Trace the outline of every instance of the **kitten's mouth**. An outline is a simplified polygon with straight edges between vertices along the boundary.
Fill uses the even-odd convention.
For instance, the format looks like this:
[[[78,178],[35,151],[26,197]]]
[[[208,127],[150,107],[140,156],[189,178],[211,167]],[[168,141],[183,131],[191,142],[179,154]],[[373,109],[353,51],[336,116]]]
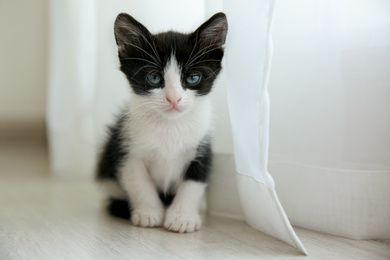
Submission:
[[[171,107],[165,111],[168,112],[172,112],[170,113],[179,112],[183,111],[176,106],[173,106]]]

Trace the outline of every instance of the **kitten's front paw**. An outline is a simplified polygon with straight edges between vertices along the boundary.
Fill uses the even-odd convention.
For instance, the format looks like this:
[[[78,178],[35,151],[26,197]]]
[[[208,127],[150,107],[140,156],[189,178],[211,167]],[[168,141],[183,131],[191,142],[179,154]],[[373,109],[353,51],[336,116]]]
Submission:
[[[144,227],[157,227],[162,226],[163,222],[164,215],[164,211],[162,210],[148,209],[140,209],[132,212],[131,220],[133,224],[134,225]]]
[[[199,230],[201,226],[201,219],[199,215],[195,213],[196,214],[176,213],[170,213],[168,212],[165,220],[164,227],[170,231],[182,233],[188,232],[193,232]]]

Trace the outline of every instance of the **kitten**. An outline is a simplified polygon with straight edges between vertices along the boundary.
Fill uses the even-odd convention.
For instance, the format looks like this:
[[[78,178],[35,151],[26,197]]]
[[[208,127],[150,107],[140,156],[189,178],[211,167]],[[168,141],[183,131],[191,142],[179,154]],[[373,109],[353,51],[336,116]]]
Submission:
[[[109,192],[109,201],[108,210],[112,215],[130,219],[134,225],[145,227],[158,227],[162,226],[171,231],[180,232],[192,232],[199,229],[201,225],[199,210],[201,200],[204,194],[212,160],[210,140],[211,118],[211,106],[208,94],[211,90],[214,82],[221,70],[221,62],[224,53],[223,48],[227,32],[227,21],[224,13],[217,13],[192,33],[184,34],[170,31],[153,35],[141,24],[128,14],[122,13],[117,16],[114,29],[121,69],[130,83],[130,102],[116,124],[111,130],[98,164],[97,179],[105,184]]]

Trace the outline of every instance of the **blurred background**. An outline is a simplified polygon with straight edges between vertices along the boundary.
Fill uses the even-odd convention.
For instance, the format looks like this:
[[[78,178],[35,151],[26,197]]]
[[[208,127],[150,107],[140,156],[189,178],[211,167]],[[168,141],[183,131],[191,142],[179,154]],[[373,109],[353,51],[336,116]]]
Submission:
[[[42,143],[46,139],[45,134],[46,95],[47,89],[49,44],[48,29],[48,21],[49,17],[48,8],[48,1],[44,0],[30,1],[23,1],[0,0],[0,100],[0,135],[2,139],[7,139],[15,137],[15,141],[21,137],[29,137],[38,138]]]

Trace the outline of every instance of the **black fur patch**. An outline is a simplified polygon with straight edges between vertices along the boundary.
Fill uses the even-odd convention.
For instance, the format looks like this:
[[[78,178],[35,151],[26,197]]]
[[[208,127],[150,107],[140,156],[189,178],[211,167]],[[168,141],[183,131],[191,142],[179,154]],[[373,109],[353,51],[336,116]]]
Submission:
[[[123,162],[127,155],[127,150],[124,146],[124,139],[120,133],[126,118],[122,116],[117,122],[115,126],[109,128],[109,138],[106,143],[102,152],[98,163],[97,174],[96,178],[101,180],[104,179],[117,179],[119,168]]]
[[[202,182],[206,182],[211,168],[212,162],[212,156],[211,143],[208,137],[198,146],[196,158],[191,162],[185,174],[184,179],[185,180],[190,180]]]
[[[113,216],[125,219],[130,219],[131,215],[131,209],[128,200],[110,198],[108,202],[107,209],[109,213]]]
[[[160,192],[159,193],[159,197],[161,201],[162,201],[165,206],[169,206],[172,202],[175,196],[175,194],[170,194],[172,193],[167,194]]]

